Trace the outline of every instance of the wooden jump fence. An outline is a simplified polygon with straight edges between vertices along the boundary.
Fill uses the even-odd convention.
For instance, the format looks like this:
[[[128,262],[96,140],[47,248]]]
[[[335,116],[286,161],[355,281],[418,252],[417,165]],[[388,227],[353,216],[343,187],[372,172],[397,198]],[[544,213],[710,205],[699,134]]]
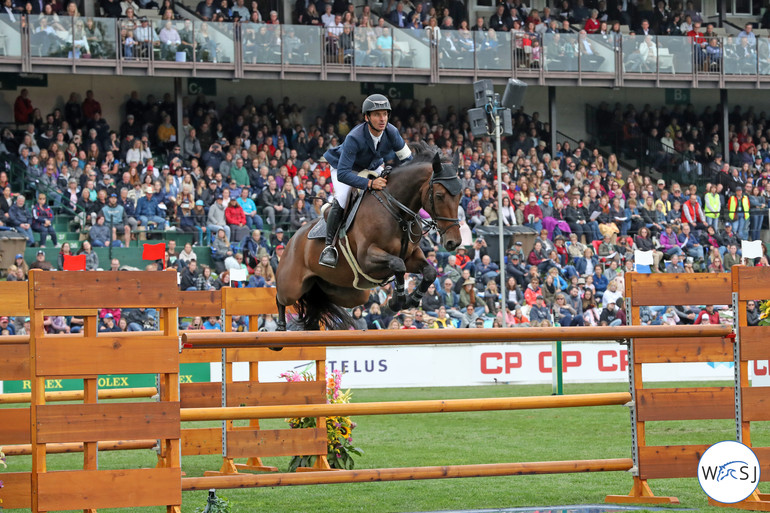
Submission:
[[[258,314],[275,312],[269,289],[225,289],[221,292],[178,293],[174,273],[52,273],[33,271],[13,309],[2,307],[2,315],[22,315],[31,317],[30,337],[0,337],[0,379],[29,379],[32,393],[0,395],[0,404],[30,404],[26,407],[1,409],[0,442],[9,455],[32,454],[32,471],[0,473],[5,486],[0,492],[5,509],[26,508],[34,512],[78,509],[94,513],[97,508],[162,505],[170,512],[179,512],[182,490],[583,472],[632,471],[633,485],[629,495],[607,496],[609,502],[676,502],[675,498],[654,496],[647,480],[695,476],[697,460],[708,445],[647,446],[644,423],[658,420],[735,419],[737,439],[751,445],[751,422],[770,419],[765,407],[770,391],[763,387],[748,387],[748,361],[770,357],[763,340],[766,329],[745,326],[745,302],[770,298],[770,269],[735,267],[731,274],[625,275],[629,325],[615,328],[536,328],[350,332],[277,333],[179,332],[178,316],[221,315],[227,328],[233,315],[248,315],[252,331]],[[326,430],[261,430],[257,420],[290,416],[315,416],[322,427],[325,416],[508,410],[596,406],[629,405],[633,434],[631,458],[485,464],[325,472]],[[325,404],[325,347],[556,340],[616,340],[629,345],[629,393],[372,403]],[[736,365],[735,387],[646,389],[641,370],[646,363],[733,361]],[[639,309],[665,302],[669,304],[713,303],[733,305],[737,326],[639,326]],[[160,308],[161,332],[121,335],[96,333],[97,308],[128,308],[140,306]],[[301,383],[264,383],[259,380],[258,362],[269,361],[314,360],[317,381]],[[157,469],[98,470],[98,451],[148,449],[158,450]],[[96,376],[113,373],[159,374],[158,387],[126,390],[98,390]],[[222,383],[179,383],[179,365],[183,362],[221,362],[223,371]],[[260,458],[296,453],[321,455],[314,471],[286,474],[264,464]],[[42,325],[45,315],[83,315],[85,332],[79,336],[47,336]],[[182,455],[222,454],[223,466],[200,477],[182,477]],[[46,454],[83,452],[82,470],[48,471]],[[84,381],[83,391],[45,392],[45,379],[73,376]],[[745,502],[729,506],[770,511],[770,498],[757,492]],[[181,429],[183,421],[222,420],[223,428]],[[249,381],[233,382],[232,363],[248,362]],[[755,448],[763,469],[770,469],[770,448]],[[110,398],[141,399],[153,396],[157,402],[99,403]],[[233,428],[233,420],[249,419],[250,426]],[[272,473],[248,474],[239,471],[257,469]],[[236,458],[246,458],[246,464],[235,464]],[[122,422],[97,422],[120,417]],[[80,404],[50,404],[75,400]]]

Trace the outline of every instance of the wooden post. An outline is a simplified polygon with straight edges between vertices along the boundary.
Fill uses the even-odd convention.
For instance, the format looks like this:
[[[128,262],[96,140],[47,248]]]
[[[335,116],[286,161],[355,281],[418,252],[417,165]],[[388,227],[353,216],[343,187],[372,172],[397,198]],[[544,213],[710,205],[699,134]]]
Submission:
[[[39,340],[45,336],[44,317],[43,312],[35,308],[34,301],[34,291],[33,284],[36,273],[45,271],[32,270],[29,277],[28,304],[30,315],[30,341],[29,346],[31,395],[30,412],[30,433],[32,456],[31,491],[31,499],[32,513],[43,513],[39,508],[39,476],[47,471],[46,464],[46,445],[38,443],[38,438],[36,422],[38,407],[45,404],[45,379],[37,376],[37,362],[36,353]]]
[[[98,442],[83,442],[84,470],[98,470]],[[94,404],[98,402],[98,376],[89,376],[84,378],[84,404]],[[84,324],[83,329],[85,337],[96,337],[98,334],[98,325],[99,317],[97,312],[95,316],[88,315],[84,317]],[[97,513],[96,509],[89,508],[82,510],[86,513]]]

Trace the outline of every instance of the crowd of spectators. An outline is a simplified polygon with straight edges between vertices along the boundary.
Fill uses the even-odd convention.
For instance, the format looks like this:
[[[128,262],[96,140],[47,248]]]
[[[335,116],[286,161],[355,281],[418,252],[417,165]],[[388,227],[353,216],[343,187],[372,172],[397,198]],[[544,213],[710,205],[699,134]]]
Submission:
[[[247,271],[246,287],[275,287],[275,270],[292,232],[319,216],[330,192],[329,167],[321,157],[328,146],[338,144],[361,119],[357,103],[341,97],[316,117],[286,97],[282,101],[228,98],[224,105],[202,95],[183,100],[183,125],[174,128],[175,106],[170,97],[142,99],[133,91],[115,130],[101,115],[101,105],[92,90],[82,99],[73,91],[65,105],[44,115],[24,89],[13,106],[19,131],[5,130],[0,140],[0,152],[25,171],[22,188],[14,189],[6,172],[0,172],[0,229],[22,232],[31,247],[54,243],[61,251],[57,262],[47,262],[44,250],[30,264],[20,255],[8,273],[8,280],[24,280],[29,268],[62,269],[64,255],[85,253],[87,270],[104,269],[93,246],[136,246],[143,235],[164,238],[169,231],[188,234],[181,248],[169,240],[165,265],[179,272],[181,290],[211,290],[230,285],[230,273],[237,269]],[[472,136],[465,113],[451,106],[441,110],[427,99],[395,101],[391,120],[407,141],[426,141],[447,157],[457,158],[463,190],[458,213],[463,229],[471,232],[473,242],[452,254],[442,249],[434,233],[424,236],[420,246],[440,275],[417,309],[389,317],[384,313],[391,286],[374,289],[365,305],[352,311],[358,327],[463,327],[506,322],[510,325],[611,325],[623,322],[624,273],[634,269],[635,250],[654,252],[653,272],[725,272],[738,263],[768,265],[767,257],[741,262],[740,241],[758,239],[764,223],[770,184],[770,164],[738,169],[728,163],[715,171],[704,191],[673,177],[656,180],[636,169],[624,172],[614,154],[606,158],[584,141],[549,146],[551,127],[534,112],[516,111],[513,116],[515,137],[505,138],[502,151],[503,211],[498,210],[493,142]],[[537,234],[531,251],[519,241],[507,248],[504,263],[488,250],[481,226],[496,226],[501,216],[505,225]],[[750,142],[750,132],[762,139],[762,117],[735,109],[731,137]],[[57,241],[56,215],[65,216],[80,237],[81,243]],[[689,323],[701,318],[700,308],[673,305],[678,322]],[[648,322],[667,322],[673,318],[665,308],[651,311]],[[195,246],[211,252],[212,266],[199,265]],[[677,118],[669,115],[659,122],[676,126]],[[505,266],[506,283],[499,283],[500,266]],[[415,276],[407,278],[407,291],[416,285]],[[112,259],[109,269],[126,268]],[[263,321],[268,329],[274,324],[269,316]],[[704,162],[704,173],[715,166]],[[121,320],[111,311],[117,328]]]

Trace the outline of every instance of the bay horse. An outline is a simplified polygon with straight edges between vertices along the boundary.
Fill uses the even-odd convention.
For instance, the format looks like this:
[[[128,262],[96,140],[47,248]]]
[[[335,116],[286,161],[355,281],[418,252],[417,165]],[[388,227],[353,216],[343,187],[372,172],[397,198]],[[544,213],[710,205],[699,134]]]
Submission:
[[[462,190],[455,164],[442,163],[439,153],[424,143],[417,143],[411,147],[415,158],[387,173],[387,187],[381,191],[366,191],[346,238],[341,235],[338,245],[340,256],[336,269],[318,265],[319,256],[324,246],[324,239],[309,239],[308,235],[319,219],[305,225],[289,240],[276,272],[278,319],[278,331],[286,330],[286,307],[294,305],[298,314],[298,322],[307,330],[318,330],[322,322],[327,329],[344,329],[351,326],[351,318],[345,309],[363,305],[368,299],[370,289],[394,279],[395,289],[387,307],[394,312],[418,305],[429,286],[437,278],[437,272],[418,246],[424,232],[437,228],[444,247],[450,252],[462,243],[457,215]],[[422,274],[422,281],[408,297],[404,290],[404,276],[405,272]],[[423,220],[417,212],[422,208],[430,215],[431,220]]]

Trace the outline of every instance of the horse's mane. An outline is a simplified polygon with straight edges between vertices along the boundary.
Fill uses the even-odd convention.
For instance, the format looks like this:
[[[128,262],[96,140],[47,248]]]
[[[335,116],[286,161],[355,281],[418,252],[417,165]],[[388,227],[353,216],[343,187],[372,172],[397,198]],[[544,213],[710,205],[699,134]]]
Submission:
[[[431,145],[424,141],[417,141],[409,144],[413,157],[412,161],[403,165],[407,165],[411,163],[419,163],[432,161],[434,156],[439,150],[435,145]]]

